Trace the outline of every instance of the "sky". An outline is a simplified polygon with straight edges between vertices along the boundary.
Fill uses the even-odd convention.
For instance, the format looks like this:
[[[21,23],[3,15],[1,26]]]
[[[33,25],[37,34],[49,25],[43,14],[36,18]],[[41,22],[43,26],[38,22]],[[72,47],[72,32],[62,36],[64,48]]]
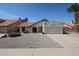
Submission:
[[[73,17],[74,13],[69,13],[68,14],[67,9],[71,4],[65,3],[56,3],[58,4],[54,3],[41,3],[43,4],[39,3],[0,3],[0,18],[3,19],[12,19],[23,18],[27,18],[30,20],[28,21],[34,22],[38,21],[42,19],[47,19],[51,21],[54,20],[65,22],[69,22],[73,20],[74,20],[74,15]]]

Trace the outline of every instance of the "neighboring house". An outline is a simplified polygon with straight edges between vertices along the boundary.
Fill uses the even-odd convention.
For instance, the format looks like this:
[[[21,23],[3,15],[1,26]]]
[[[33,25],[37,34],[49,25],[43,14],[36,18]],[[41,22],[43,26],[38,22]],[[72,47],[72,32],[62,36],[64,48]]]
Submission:
[[[67,28],[72,28],[76,25],[72,22],[68,22],[70,23],[64,23],[64,26],[62,27]]]
[[[19,25],[24,22],[21,20],[6,20],[0,19],[0,33],[6,33],[10,32],[19,31],[18,25]]]
[[[46,19],[43,19],[39,21],[34,23],[32,22],[25,22],[20,25],[19,24],[20,32],[24,32],[27,31],[25,32],[38,33],[46,33],[59,34],[63,32],[62,29],[63,31],[63,24],[60,22],[55,22],[57,21],[53,22],[54,21],[51,22]]]
[[[70,23],[64,23],[63,28],[67,33],[70,32],[68,33],[72,32],[75,32],[76,30],[75,26],[74,28],[75,24],[72,22],[68,22]]]

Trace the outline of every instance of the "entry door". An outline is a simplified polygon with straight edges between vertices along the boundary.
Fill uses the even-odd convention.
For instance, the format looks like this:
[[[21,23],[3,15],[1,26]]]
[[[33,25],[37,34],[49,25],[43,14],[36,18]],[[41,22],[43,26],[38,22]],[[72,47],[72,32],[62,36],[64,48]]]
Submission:
[[[22,32],[26,31],[25,30],[25,27],[22,27]]]

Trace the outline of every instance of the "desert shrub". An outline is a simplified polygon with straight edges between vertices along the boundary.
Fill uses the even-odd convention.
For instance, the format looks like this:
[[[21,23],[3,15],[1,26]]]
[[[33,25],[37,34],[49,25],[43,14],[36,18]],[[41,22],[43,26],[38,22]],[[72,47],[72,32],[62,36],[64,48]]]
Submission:
[[[20,32],[11,32],[7,35],[10,37],[16,37],[21,36]]]
[[[30,33],[28,31],[24,31],[23,33]]]
[[[63,31],[63,34],[67,34],[67,32],[65,31]]]
[[[42,34],[47,34],[44,32],[42,32]]]
[[[69,34],[67,31],[67,29],[63,28],[63,34]]]

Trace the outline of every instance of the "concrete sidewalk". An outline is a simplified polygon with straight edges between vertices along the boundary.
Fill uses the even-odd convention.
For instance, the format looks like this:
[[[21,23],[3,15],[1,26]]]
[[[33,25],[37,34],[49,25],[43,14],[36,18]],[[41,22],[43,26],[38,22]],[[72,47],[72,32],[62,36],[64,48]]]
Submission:
[[[33,49],[34,48],[30,49],[26,48],[21,49],[23,48],[19,49],[18,48],[16,49],[0,49],[0,56],[79,56],[79,48],[35,48]]]

